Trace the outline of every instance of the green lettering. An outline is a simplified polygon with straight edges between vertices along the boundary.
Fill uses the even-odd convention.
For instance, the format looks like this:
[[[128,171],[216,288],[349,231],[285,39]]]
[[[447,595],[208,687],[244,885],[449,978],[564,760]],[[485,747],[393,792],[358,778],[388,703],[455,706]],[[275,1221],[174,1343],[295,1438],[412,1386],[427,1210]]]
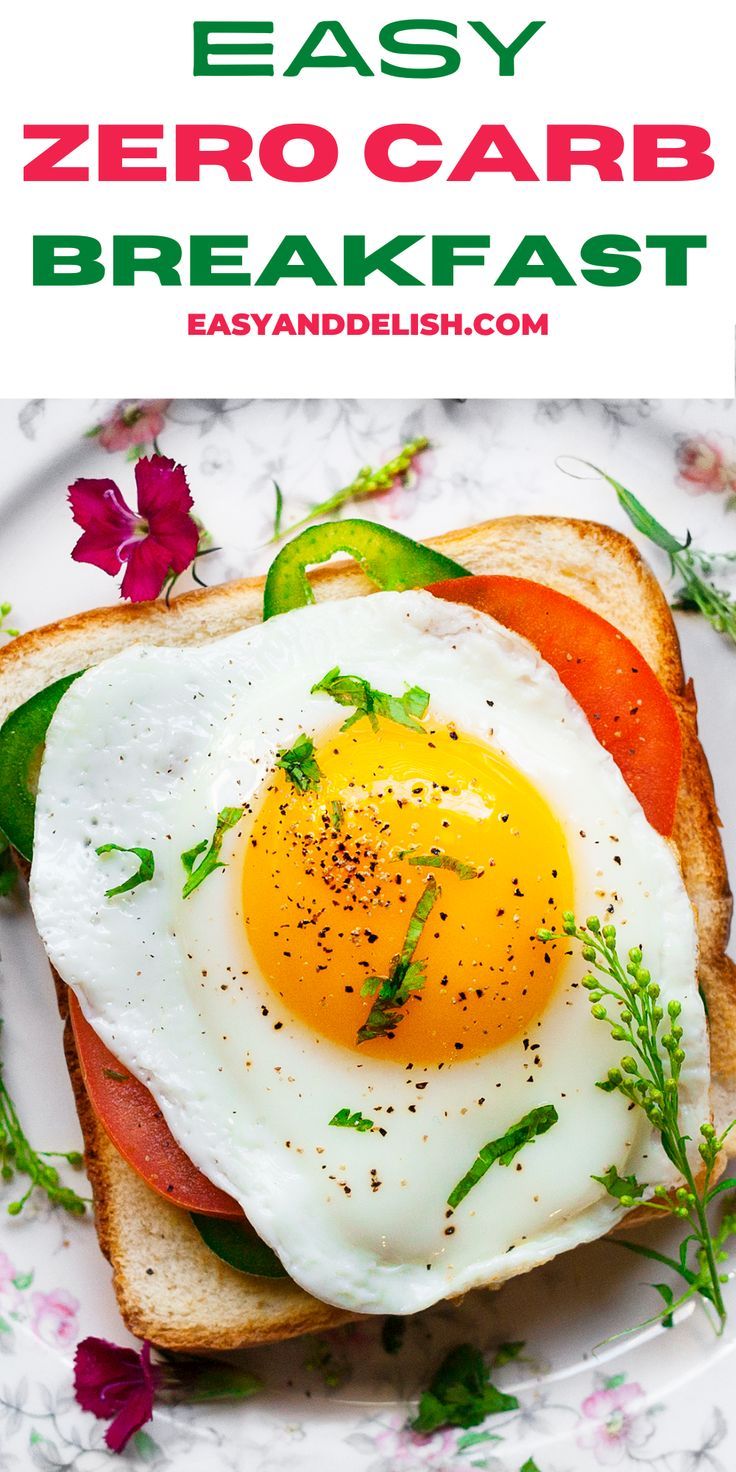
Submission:
[[[493,50],[499,58],[499,76],[515,76],[515,58],[521,50],[544,25],[544,21],[531,21],[509,46],[505,46],[483,21],[469,21],[470,25]]]
[[[229,248],[235,248],[242,253],[248,246],[248,236],[192,236],[190,242],[190,284],[194,286],[227,285],[251,285],[251,274],[242,268],[242,254],[216,254],[214,252]],[[240,267],[235,270],[226,270],[225,267]]]
[[[366,237],[349,235],[344,238],[344,285],[349,286],[364,286],[368,276],[377,271],[398,285],[415,286],[425,284],[395,261],[395,256],[420,241],[423,237],[419,235],[398,235],[373,251],[366,253]]]
[[[375,74],[357,49],[340,22],[335,20],[318,22],[284,73],[285,77],[298,76],[305,68],[352,68],[361,76],[371,76]],[[331,35],[341,49],[339,54],[316,55],[317,49],[327,35]]]
[[[401,32],[416,30],[437,31],[457,37],[457,27],[452,21],[417,19],[396,21],[382,26],[379,35],[379,41],[384,50],[403,56],[423,56],[441,58],[436,66],[412,67],[400,66],[382,59],[381,72],[391,76],[405,78],[437,78],[454,74],[460,67],[460,54],[456,48],[429,42],[410,42],[397,39]]]
[[[669,286],[686,286],[688,282],[688,253],[690,249],[706,249],[708,244],[707,236],[652,235],[646,237],[646,248],[663,249],[665,253],[665,284]]]
[[[71,235],[33,236],[33,284],[44,286],[78,286],[94,284],[102,280],[106,271],[100,260],[102,249],[101,242],[91,237]]]
[[[256,281],[256,286],[275,286],[283,279],[302,278],[310,279],[318,286],[328,286],[337,284],[322,259],[306,236],[298,235],[288,235],[282,240]]]
[[[162,236],[121,236],[113,237],[113,285],[134,286],[138,272],[150,272],[156,275],[162,286],[181,286],[181,278],[177,268],[181,262],[182,252],[181,247],[175,239]],[[152,252],[148,255],[139,256],[138,251]]]
[[[477,249],[487,249],[491,244],[490,236],[467,236],[434,236],[432,244],[432,284],[452,286],[455,282],[455,266],[484,266],[486,263],[484,255],[474,254],[459,254],[464,248]]]
[[[195,21],[193,27],[193,76],[274,76],[274,69],[271,63],[242,62],[226,64],[213,64],[211,58],[219,56],[240,56],[273,55],[273,45],[267,42],[211,44],[211,37],[216,34],[242,35],[273,34],[274,27],[272,22],[236,21],[232,22],[216,21]]]
[[[525,236],[498,277],[495,284],[499,286],[514,286],[522,279],[548,278],[556,285],[565,286],[575,286],[575,281],[546,236],[531,235]],[[536,263],[532,259],[535,254],[539,258]]]
[[[594,269],[582,269],[582,276],[592,284],[603,287],[612,287],[629,285],[636,281],[641,272],[641,262],[633,252],[639,252],[640,247],[632,237],[614,234],[606,234],[593,237],[584,242],[581,251],[581,259]]]

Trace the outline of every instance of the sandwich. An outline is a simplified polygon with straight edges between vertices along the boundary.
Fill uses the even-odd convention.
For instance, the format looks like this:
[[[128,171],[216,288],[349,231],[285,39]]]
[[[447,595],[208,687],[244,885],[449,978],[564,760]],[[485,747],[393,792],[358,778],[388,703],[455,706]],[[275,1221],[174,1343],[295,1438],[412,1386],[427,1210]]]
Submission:
[[[133,1333],[170,1350],[226,1350],[324,1329],[362,1315],[411,1313],[507,1279],[653,1212],[724,1163],[723,1128],[736,1112],[736,970],[725,955],[732,909],[713,789],[670,613],[658,584],[627,538],[591,522],[513,516],[420,544],[365,522],[310,528],[281,552],[266,579],[235,582],[163,603],[100,609],[21,636],[0,653],[0,826],[29,876],[31,905],[54,972],[102,1250],[110,1260],[122,1316]],[[632,1066],[654,1040],[664,1061],[661,1090]],[[660,1117],[673,1098],[683,1156],[667,1148]],[[341,549],[355,560],[305,572]],[[632,989],[641,1018],[619,1004],[621,986]]]

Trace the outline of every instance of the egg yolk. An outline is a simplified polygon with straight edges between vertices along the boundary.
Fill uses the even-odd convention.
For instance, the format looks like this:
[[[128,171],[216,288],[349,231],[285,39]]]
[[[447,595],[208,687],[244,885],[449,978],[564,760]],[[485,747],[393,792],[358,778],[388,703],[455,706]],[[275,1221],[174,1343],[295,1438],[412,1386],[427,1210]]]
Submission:
[[[244,918],[250,946],[263,977],[284,1006],[315,1034],[364,1054],[422,1066],[480,1056],[525,1031],[546,1006],[564,958],[559,947],[547,951],[536,935],[540,926],[555,927],[573,900],[571,867],[562,828],[543,796],[501,753],[450,728],[417,732],[382,720],[375,732],[368,719],[325,740],[314,752],[321,776],[316,788],[301,792],[280,768],[272,775],[247,837],[243,875]],[[357,1035],[370,1013],[378,977],[390,979],[397,956],[415,938],[416,988],[400,1006],[400,1019],[391,1030],[361,1043]],[[418,920],[411,919],[424,894]]]

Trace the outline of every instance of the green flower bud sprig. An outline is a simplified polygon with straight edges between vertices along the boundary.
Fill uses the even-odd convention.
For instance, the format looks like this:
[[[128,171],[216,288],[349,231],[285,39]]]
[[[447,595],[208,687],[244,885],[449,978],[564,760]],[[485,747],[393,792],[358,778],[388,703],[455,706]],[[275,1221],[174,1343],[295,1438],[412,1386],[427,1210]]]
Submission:
[[[598,1085],[604,1092],[620,1094],[644,1111],[683,1184],[674,1190],[659,1184],[650,1195],[633,1175],[622,1177],[613,1165],[596,1178],[625,1210],[644,1204],[682,1222],[685,1233],[677,1259],[631,1241],[620,1244],[673,1270],[686,1285],[678,1298],[668,1283],[653,1284],[665,1306],[654,1318],[670,1328],[675,1312],[696,1295],[710,1304],[715,1312],[717,1333],[721,1333],[727,1317],[721,1286],[729,1279],[722,1267],[729,1257],[724,1245],[736,1231],[736,1212],[726,1212],[717,1228],[711,1230],[707,1210],[716,1196],[736,1186],[734,1178],[713,1182],[714,1171],[735,1120],[720,1135],[710,1121],[701,1125],[698,1149],[701,1164],[696,1177],[688,1150],[691,1140],[680,1129],[680,1082],[685,1056],[680,1002],[674,999],[663,1007],[660,987],[644,965],[640,947],[630,947],[625,963],[618,954],[616,928],[592,915],[579,927],[572,912],[564,912],[562,934],[540,929],[538,938],[546,944],[574,940],[580,944],[583,958],[591,969],[581,982],[588,993],[593,1017],[608,1024],[613,1039],[629,1049]]]
[[[637,497],[607,472],[587,461],[579,461],[582,465],[593,471],[612,487],[622,508],[637,531],[663,550],[668,555],[672,576],[681,578],[681,585],[675,592],[672,601],[674,607],[698,612],[710,623],[714,630],[736,643],[736,597],[714,580],[714,574],[726,571],[729,564],[736,562],[736,551],[707,552],[693,546],[690,532],[683,538],[673,534],[655,518]],[[576,474],[565,469],[558,461],[559,468],[567,474]]]
[[[58,1206],[75,1215],[84,1215],[88,1202],[62,1182],[58,1170],[49,1161],[54,1158],[64,1159],[75,1168],[81,1168],[84,1160],[79,1152],[37,1152],[28,1141],[12,1099],[8,1091],[0,1064],[0,1181],[9,1182],[18,1171],[29,1177],[29,1184],[23,1196],[7,1205],[8,1215],[19,1216],[35,1187],[42,1190],[52,1205]]]
[[[406,482],[414,466],[414,461],[430,447],[430,441],[424,436],[420,436],[403,446],[399,453],[380,469],[375,470],[369,466],[361,468],[352,482],[312,508],[303,518],[283,528],[283,492],[275,482],[276,504],[273,535],[269,541],[272,545],[320,518],[332,516],[348,504],[380,496],[390,491],[397,481]]]
[[[7,621],[12,612],[12,605],[8,602],[0,603],[0,634],[11,640],[19,636],[19,630],[8,625]]]

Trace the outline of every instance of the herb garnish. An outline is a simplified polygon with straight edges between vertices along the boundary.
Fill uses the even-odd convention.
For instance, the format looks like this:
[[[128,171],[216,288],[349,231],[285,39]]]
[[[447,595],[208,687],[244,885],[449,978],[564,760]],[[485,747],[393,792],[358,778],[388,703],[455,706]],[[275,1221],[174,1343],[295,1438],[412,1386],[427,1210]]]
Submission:
[[[652,1284],[664,1302],[664,1308],[651,1319],[670,1327],[674,1312],[697,1295],[711,1304],[717,1316],[717,1333],[722,1332],[726,1319],[720,1265],[726,1260],[725,1241],[736,1232],[736,1213],[726,1213],[718,1230],[711,1231],[706,1210],[717,1195],[736,1186],[736,1180],[726,1179],[712,1185],[714,1169],[734,1121],[719,1135],[710,1121],[701,1125],[698,1152],[704,1168],[697,1181],[688,1154],[689,1137],[682,1134],[679,1123],[681,1070],[685,1059],[679,1000],[670,1000],[665,1011],[659,1002],[660,988],[643,965],[641,948],[630,947],[625,967],[618,954],[615,927],[592,915],[578,928],[572,912],[564,912],[562,935],[543,930],[538,935],[546,944],[573,939],[581,943],[583,959],[595,970],[581,981],[589,994],[593,1017],[608,1024],[613,1039],[632,1048],[597,1086],[606,1092],[619,1093],[643,1110],[661,1140],[662,1148],[685,1184],[676,1189],[656,1185],[653,1195],[631,1175],[622,1178],[613,1166],[596,1178],[626,1210],[643,1204],[681,1220],[687,1229],[677,1259],[633,1243],[620,1243],[630,1250],[670,1267],[685,1283],[685,1289],[677,1299],[668,1284]],[[605,1003],[613,1003],[612,1014]]]
[[[7,840],[0,833],[0,898],[10,895],[16,886],[17,878],[17,872],[12,859],[10,846]]]
[[[187,898],[210,874],[226,866],[219,858],[225,833],[231,829],[239,822],[243,815],[243,807],[226,807],[218,813],[217,822],[213,837],[209,844],[206,839],[181,855],[181,861],[188,876],[182,891],[183,898]],[[204,855],[199,865],[194,868],[197,857]]]
[[[417,854],[411,849],[399,851],[398,858],[407,860],[410,865],[418,867],[431,867],[443,869],[453,872],[462,880],[468,880],[480,877],[482,871],[472,864],[466,863],[445,853],[439,849],[433,849],[429,854]]]
[[[344,811],[343,804],[339,799],[334,799],[331,805],[331,824],[334,832],[339,833],[342,826]]]
[[[338,1111],[329,1122],[329,1126],[351,1128],[363,1133],[372,1130],[374,1126],[374,1121],[365,1117],[359,1110],[353,1113],[346,1107]]]
[[[78,1151],[60,1152],[37,1152],[30,1144],[24,1132],[15,1107],[4,1080],[3,1069],[0,1063],[0,1176],[3,1181],[10,1181],[17,1170],[30,1177],[30,1184],[23,1197],[10,1203],[7,1209],[11,1216],[19,1215],[35,1187],[41,1188],[52,1205],[57,1205],[75,1215],[84,1215],[88,1203],[73,1190],[62,1183],[57,1169],[46,1162],[54,1158],[64,1159],[73,1167],[80,1168],[84,1160]]]
[[[430,698],[429,693],[417,686],[412,686],[400,697],[377,690],[367,680],[355,675],[342,675],[338,666],[334,667],[317,683],[311,687],[311,693],[326,693],[342,706],[354,707],[354,713],[342,724],[341,731],[346,731],[364,717],[369,719],[374,731],[378,731],[378,717],[383,717],[414,730],[422,732],[423,728],[419,723],[426,713]]]
[[[393,959],[388,977],[373,976],[366,979],[361,988],[361,995],[375,997],[367,1019],[356,1034],[358,1044],[392,1033],[405,1015],[402,1010],[413,992],[419,991],[424,986],[426,961],[414,961],[414,954],[427,920],[441,893],[434,876],[430,875],[426,880],[425,887],[412,913],[401,953]]]
[[[274,527],[272,541],[276,541],[280,539],[282,532],[283,510],[283,493],[278,483],[273,481],[275,497]]]
[[[6,621],[12,611],[12,605],[9,603],[0,603],[0,633],[10,639],[18,637],[19,633],[18,629],[9,627]]]
[[[614,478],[590,462],[582,462],[605,480],[616,493],[619,503],[636,529],[668,554],[672,575],[682,578],[682,585],[674,595],[674,607],[699,611],[717,632],[725,634],[736,643],[736,599],[712,581],[712,574],[718,563],[732,563],[736,561],[736,552],[707,553],[693,547],[691,535],[687,533],[684,541],[670,533],[643,505],[636,497]]]
[[[292,784],[301,792],[316,789],[319,785],[322,775],[314,754],[314,741],[305,733],[301,733],[291,748],[280,750],[277,754],[277,767],[283,769]]]
[[[139,867],[129,879],[115,887],[105,891],[105,898],[111,898],[129,892],[141,885],[152,880],[155,872],[155,860],[151,849],[139,847],[126,847],[113,843],[106,843],[96,848],[95,852],[99,856],[114,852],[133,855],[139,859]]]
[[[558,1120],[558,1113],[553,1105],[544,1105],[533,1109],[501,1137],[488,1143],[482,1148],[470,1169],[453,1189],[446,1202],[454,1210],[496,1162],[503,1166],[509,1166],[521,1149],[538,1137],[546,1133]]]
[[[274,483],[276,494],[276,511],[272,541],[275,542],[307,525],[315,519],[333,514],[352,501],[359,501],[386,493],[397,480],[406,481],[414,459],[430,446],[427,437],[421,436],[403,446],[399,454],[377,471],[368,466],[361,469],[351,484],[338,491],[321,503],[316,505],[301,519],[282,530],[283,497],[279,487]]]
[[[413,1431],[426,1435],[446,1427],[468,1428],[477,1425],[490,1415],[518,1409],[518,1399],[499,1390],[492,1383],[481,1352],[466,1343],[455,1348],[446,1356],[432,1380],[429,1388],[420,1398],[417,1416],[410,1424]]]

